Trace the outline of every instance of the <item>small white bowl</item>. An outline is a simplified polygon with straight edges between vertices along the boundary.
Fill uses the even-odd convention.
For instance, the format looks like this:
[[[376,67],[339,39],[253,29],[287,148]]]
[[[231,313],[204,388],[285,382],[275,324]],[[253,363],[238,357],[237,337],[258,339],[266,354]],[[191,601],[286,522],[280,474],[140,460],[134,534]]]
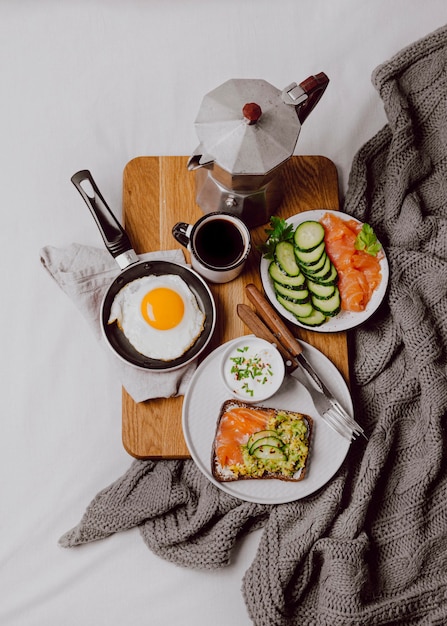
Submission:
[[[249,335],[233,341],[224,353],[222,360],[221,371],[224,382],[232,396],[247,403],[251,403],[263,401],[274,395],[279,389],[284,379],[285,367],[282,356],[274,345],[265,340]]]

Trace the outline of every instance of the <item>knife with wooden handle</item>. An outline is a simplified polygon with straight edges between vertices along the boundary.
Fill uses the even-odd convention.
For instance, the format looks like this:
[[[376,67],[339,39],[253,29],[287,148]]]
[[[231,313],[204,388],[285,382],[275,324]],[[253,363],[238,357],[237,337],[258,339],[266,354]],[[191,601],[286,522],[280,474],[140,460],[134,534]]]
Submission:
[[[317,410],[338,433],[349,438],[360,434],[367,438],[362,428],[357,423],[344,409],[339,401],[335,398],[304,355],[301,346],[289,329],[257,287],[251,283],[246,286],[247,295],[250,301],[255,306],[256,312],[246,305],[238,304],[237,311],[239,316],[256,335],[274,343],[283,356],[289,373],[293,373],[300,364],[314,383],[316,387],[305,385],[311,395]]]
[[[239,317],[256,336],[274,344],[282,356],[289,371],[298,367],[298,362],[294,359],[286,348],[280,343],[278,339],[270,330],[259,317],[248,305],[242,304],[237,304],[237,313]]]
[[[319,389],[329,397],[331,393],[304,355],[302,348],[289,329],[266,298],[253,283],[246,284],[246,290],[247,296],[250,301],[255,307],[256,313],[264,322],[275,338],[277,343],[282,344],[286,349],[288,353],[288,359],[292,358],[296,365],[301,365]],[[293,366],[292,371],[297,368]]]
[[[286,348],[292,357],[297,357],[302,351],[301,346],[287,326],[264,296],[254,284],[251,283],[246,285],[246,289],[247,297],[254,306],[258,315],[271,330],[273,334]]]

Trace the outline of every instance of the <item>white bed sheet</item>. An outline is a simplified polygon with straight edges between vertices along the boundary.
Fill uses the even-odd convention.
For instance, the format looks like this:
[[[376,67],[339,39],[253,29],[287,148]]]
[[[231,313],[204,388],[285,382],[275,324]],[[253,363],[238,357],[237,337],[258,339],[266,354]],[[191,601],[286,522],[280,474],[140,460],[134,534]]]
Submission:
[[[295,0],[188,0],[79,0],[75,2],[50,0],[0,0],[0,190],[2,259],[0,416],[0,624],[7,626],[72,626],[140,624],[214,626],[251,624],[240,590],[242,578],[257,549],[259,531],[244,540],[229,567],[215,573],[190,571],[160,560],[145,547],[136,529],[78,549],[65,550],[57,546],[58,537],[79,521],[92,496],[127,470],[132,460],[121,445],[121,387],[84,320],[39,265],[39,249],[45,245],[63,246],[73,242],[102,246],[102,241],[87,210],[69,179],[77,169],[90,168],[112,208],[120,215],[123,167],[136,155],[189,155],[198,144],[193,125],[203,94],[231,77],[264,78],[279,88],[323,70],[332,80],[321,102],[303,126],[296,154],[324,154],[337,164],[343,194],[354,154],[387,120],[370,78],[372,70],[404,47],[447,22],[446,0],[350,0],[299,2]]]

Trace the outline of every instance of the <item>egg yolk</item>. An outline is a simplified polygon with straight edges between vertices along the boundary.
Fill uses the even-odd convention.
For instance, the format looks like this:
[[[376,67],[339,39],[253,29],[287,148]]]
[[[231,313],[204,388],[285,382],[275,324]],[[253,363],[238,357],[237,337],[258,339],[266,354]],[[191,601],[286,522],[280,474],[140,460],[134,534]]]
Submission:
[[[152,327],[159,330],[168,330],[178,325],[182,320],[184,313],[184,303],[182,297],[175,291],[165,287],[160,287],[152,290],[145,295],[141,303],[141,313],[146,322]]]

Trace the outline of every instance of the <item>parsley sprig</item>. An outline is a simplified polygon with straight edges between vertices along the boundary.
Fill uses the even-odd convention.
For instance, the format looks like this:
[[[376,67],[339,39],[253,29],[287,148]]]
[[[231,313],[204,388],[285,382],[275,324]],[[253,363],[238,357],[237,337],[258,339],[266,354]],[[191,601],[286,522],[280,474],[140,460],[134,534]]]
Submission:
[[[373,256],[377,256],[382,247],[372,227],[368,224],[364,223],[361,230],[358,234],[356,238],[354,246],[358,250],[363,251]]]
[[[267,241],[259,246],[259,248],[265,259],[273,259],[275,249],[278,243],[282,241],[293,241],[294,226],[292,224],[288,224],[285,219],[275,216],[271,216],[269,228],[265,228],[265,232],[268,237]]]

